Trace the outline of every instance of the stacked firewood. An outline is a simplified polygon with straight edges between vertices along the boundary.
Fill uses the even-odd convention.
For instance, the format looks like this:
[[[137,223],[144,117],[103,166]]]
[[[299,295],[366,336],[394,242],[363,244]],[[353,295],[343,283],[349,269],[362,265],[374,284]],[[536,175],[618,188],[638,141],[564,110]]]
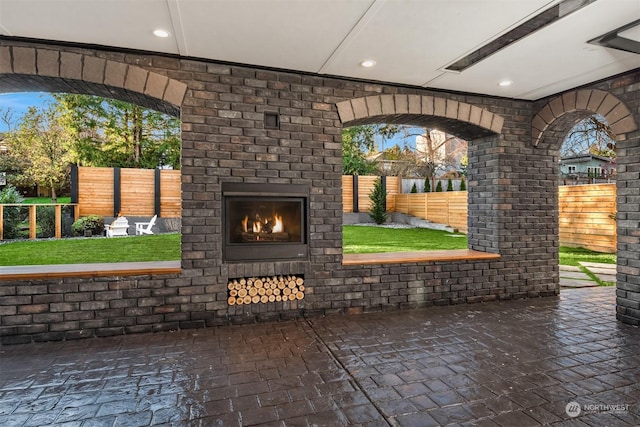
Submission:
[[[234,305],[251,304],[275,302],[300,300],[304,298],[304,278],[296,276],[274,276],[270,277],[256,277],[233,279],[228,282],[228,305]]]

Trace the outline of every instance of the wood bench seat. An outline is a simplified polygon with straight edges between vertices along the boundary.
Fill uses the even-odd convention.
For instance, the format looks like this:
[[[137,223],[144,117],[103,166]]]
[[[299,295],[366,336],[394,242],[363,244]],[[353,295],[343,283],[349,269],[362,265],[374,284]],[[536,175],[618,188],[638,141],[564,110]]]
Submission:
[[[412,252],[397,252],[377,253],[355,254],[347,254],[343,255],[343,265],[363,265],[386,264],[414,263],[431,262],[466,261],[496,260],[500,258],[499,254],[488,253],[469,249],[462,249],[460,250],[422,251]]]

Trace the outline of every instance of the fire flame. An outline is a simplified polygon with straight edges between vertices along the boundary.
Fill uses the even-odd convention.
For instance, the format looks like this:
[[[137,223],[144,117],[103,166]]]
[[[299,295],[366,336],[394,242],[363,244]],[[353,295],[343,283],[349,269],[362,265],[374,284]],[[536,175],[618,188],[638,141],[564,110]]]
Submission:
[[[280,216],[276,214],[277,215],[274,215],[275,224],[273,228],[272,229],[272,233],[284,232],[283,220],[282,222],[282,216]]]
[[[250,228],[253,233],[261,233],[265,230],[264,226],[269,223],[269,219],[264,219],[264,224],[260,221],[250,221],[249,216],[246,214],[244,218],[241,222],[242,229],[244,233],[249,232]],[[275,223],[269,232],[270,233],[279,233],[284,232],[284,226],[282,216],[275,213],[273,219]],[[268,227],[266,228],[268,231]]]

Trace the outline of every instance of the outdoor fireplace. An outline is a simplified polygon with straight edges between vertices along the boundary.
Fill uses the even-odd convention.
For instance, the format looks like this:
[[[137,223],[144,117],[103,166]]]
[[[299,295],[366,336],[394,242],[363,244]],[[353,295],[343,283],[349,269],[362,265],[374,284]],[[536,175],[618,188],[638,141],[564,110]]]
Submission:
[[[308,210],[309,188],[303,185],[223,183],[223,221],[224,227],[223,256],[225,261],[233,262],[306,259],[308,255]]]

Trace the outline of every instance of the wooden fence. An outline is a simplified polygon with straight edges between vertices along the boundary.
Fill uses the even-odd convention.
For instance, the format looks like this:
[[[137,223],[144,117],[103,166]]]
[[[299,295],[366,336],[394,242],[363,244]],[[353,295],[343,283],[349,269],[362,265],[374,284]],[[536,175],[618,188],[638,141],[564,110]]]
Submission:
[[[616,240],[616,226],[615,215],[617,210],[616,201],[616,184],[598,184],[594,185],[564,186],[559,187],[559,225],[560,245],[574,247],[581,247],[602,252],[616,252],[617,247]]]
[[[343,212],[369,212],[371,204],[369,197],[375,182],[380,177],[376,176],[358,176],[342,175],[343,201]],[[387,210],[392,212],[395,208],[395,200],[392,196],[401,193],[401,178],[397,177],[385,177],[386,190],[388,195],[387,200]],[[357,192],[357,205],[354,201],[354,196]]]
[[[76,194],[80,217],[92,214],[103,216],[114,216],[118,214],[125,216],[151,216],[156,215],[167,218],[177,218],[181,216],[181,174],[179,170],[136,169],[85,167],[78,167],[76,179],[72,179],[72,197]]]
[[[69,206],[73,209],[74,217],[78,218],[78,206],[73,204],[55,204],[51,203],[49,204],[0,204],[0,240],[3,240],[5,232],[4,227],[4,216],[5,208],[11,208],[28,209],[28,215],[29,231],[28,233],[29,239],[36,239],[37,235],[37,209],[39,208],[54,207],[54,238],[62,238],[62,208],[65,206]]]
[[[391,196],[394,200],[395,209],[394,211],[425,219],[435,223],[448,225],[464,233],[467,233],[467,209],[468,207],[466,191],[457,191],[453,192],[399,194]]]
[[[559,237],[561,246],[580,247],[601,252],[615,253],[617,249],[615,216],[616,210],[616,184],[596,184],[594,185],[568,186],[559,186]],[[445,224],[467,233],[468,204],[466,191],[403,194],[389,191],[388,185],[387,210],[391,212],[399,212],[428,220],[435,223]],[[362,200],[360,211],[366,213],[369,209],[368,196],[372,186],[359,184],[373,182],[376,177],[362,177],[358,179],[358,192]],[[353,188],[351,176],[343,176],[343,200],[344,212],[353,212]],[[388,182],[392,177],[387,177]]]

